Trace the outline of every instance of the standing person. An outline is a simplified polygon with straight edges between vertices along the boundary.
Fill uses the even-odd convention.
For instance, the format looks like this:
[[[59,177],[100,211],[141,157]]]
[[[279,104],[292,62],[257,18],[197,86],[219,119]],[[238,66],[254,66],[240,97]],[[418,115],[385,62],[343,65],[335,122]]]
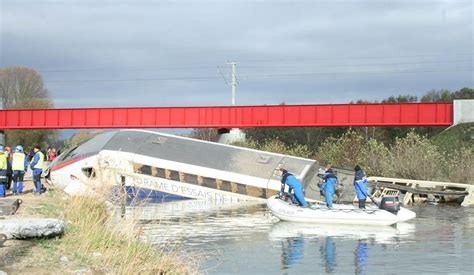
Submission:
[[[48,148],[48,149],[45,156],[46,156],[46,161],[49,161],[50,160],[49,157],[51,150],[51,148]]]
[[[12,175],[13,175],[11,163],[12,155],[11,148],[8,146],[6,146],[5,149],[5,153],[7,160],[7,171],[6,175],[7,179],[6,184],[6,190],[10,189],[12,180]]]
[[[48,161],[52,161],[50,162],[54,161],[54,160],[56,157],[56,152],[55,148],[51,148],[48,153]]]
[[[7,177],[7,161],[8,163],[7,157],[4,151],[4,146],[2,145],[0,145],[0,197],[5,197],[6,193]]]
[[[24,153],[23,147],[21,145],[17,145],[15,148],[15,152],[12,157],[13,182],[13,188],[12,190],[14,195],[22,194],[23,192],[23,182],[25,173],[27,170],[28,165],[28,161]]]
[[[27,155],[29,163],[30,162],[31,162],[35,154],[35,153],[34,149],[30,149],[29,153]]]
[[[337,178],[334,174],[332,168],[330,168],[325,171],[323,178],[324,182],[321,186],[321,190],[325,198],[326,204],[329,209],[333,209],[333,196],[335,192],[337,183]]]
[[[359,208],[361,209],[365,209],[365,203],[368,196],[367,187],[367,181],[366,176],[364,172],[359,165],[356,165],[354,169],[355,170],[354,185],[355,190],[358,200]]]
[[[37,144],[33,149],[34,153],[35,153],[31,162],[30,166],[32,170],[33,174],[33,178],[35,187],[35,194],[37,195],[41,194],[42,190],[41,176],[43,168],[44,168],[44,161],[45,157],[43,153],[41,151],[41,147]]]
[[[290,173],[286,170],[282,168],[278,168],[277,172],[280,177],[281,175],[281,182],[282,184],[281,189],[282,194],[284,192],[285,184],[289,186],[289,190],[290,196],[292,189],[294,192],[294,197],[292,194],[292,201],[297,203],[299,205],[304,208],[308,207],[308,204],[305,199],[303,193],[303,184]]]

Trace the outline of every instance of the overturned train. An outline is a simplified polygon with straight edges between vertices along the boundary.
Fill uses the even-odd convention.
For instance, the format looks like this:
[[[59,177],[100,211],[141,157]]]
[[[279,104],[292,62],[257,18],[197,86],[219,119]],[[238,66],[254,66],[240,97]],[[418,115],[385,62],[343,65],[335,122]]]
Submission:
[[[320,180],[317,173],[321,166],[314,160],[221,144],[143,130],[120,130],[100,134],[84,143],[63,153],[51,163],[46,172],[51,183],[62,188],[67,188],[78,182],[90,189],[95,189],[106,186],[126,185],[136,189],[155,190],[165,194],[183,197],[221,201],[235,201],[264,200],[276,194],[280,188],[280,180],[274,173],[275,168],[281,166],[291,172],[304,183],[307,198],[321,200],[318,185]],[[352,185],[353,172],[337,169],[339,181],[344,186]],[[351,201],[353,197],[353,193],[346,196],[346,201]]]

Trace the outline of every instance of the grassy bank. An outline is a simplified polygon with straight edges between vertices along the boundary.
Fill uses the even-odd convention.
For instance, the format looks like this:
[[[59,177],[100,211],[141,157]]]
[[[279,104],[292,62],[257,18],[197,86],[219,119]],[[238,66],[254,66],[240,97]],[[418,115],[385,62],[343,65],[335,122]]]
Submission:
[[[53,190],[46,193],[37,205],[28,209],[31,215],[64,219],[67,223],[64,235],[59,238],[38,240],[36,248],[30,252],[34,254],[37,260],[33,263],[29,263],[30,268],[38,268],[56,273],[61,270],[67,272],[85,271],[87,273],[103,272],[109,274],[188,274],[197,272],[196,265],[177,252],[170,252],[164,253],[166,247],[157,248],[139,241],[136,235],[123,232],[133,232],[133,230],[123,230],[127,227],[132,228],[134,224],[114,223],[110,212],[107,208],[106,202],[99,198],[76,197],[66,198],[62,192]]]

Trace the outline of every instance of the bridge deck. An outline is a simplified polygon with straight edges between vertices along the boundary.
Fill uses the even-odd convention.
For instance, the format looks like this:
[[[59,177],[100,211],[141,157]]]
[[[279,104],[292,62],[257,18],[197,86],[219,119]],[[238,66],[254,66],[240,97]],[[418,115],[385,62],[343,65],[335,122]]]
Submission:
[[[313,105],[283,105],[249,106],[157,107],[127,108],[88,108],[66,109],[18,109],[0,110],[0,129],[68,129],[91,128],[243,128],[266,127],[332,127],[385,126],[449,126],[453,124],[453,103],[390,103],[388,104],[335,104]]]

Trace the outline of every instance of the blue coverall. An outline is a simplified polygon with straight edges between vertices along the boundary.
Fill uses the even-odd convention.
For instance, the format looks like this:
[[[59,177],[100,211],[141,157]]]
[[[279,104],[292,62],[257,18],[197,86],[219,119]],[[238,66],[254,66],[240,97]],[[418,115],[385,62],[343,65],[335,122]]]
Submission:
[[[296,200],[299,205],[305,208],[308,207],[308,203],[306,201],[304,197],[303,190],[303,184],[290,173],[287,172],[282,175],[282,183],[283,183],[289,186],[289,191],[290,195],[292,189],[294,191],[294,195]],[[294,202],[293,199],[292,197],[292,201]]]
[[[336,188],[337,180],[336,176],[331,173],[326,173],[324,176],[324,182],[321,186],[321,191],[322,189],[326,202],[326,204],[328,208],[332,208],[333,206],[333,196],[335,192]]]
[[[359,170],[355,172],[354,182],[354,186],[357,198],[358,198],[359,204],[359,208],[364,209],[365,207],[365,202],[368,196],[367,187],[367,180],[363,171],[364,170]]]

